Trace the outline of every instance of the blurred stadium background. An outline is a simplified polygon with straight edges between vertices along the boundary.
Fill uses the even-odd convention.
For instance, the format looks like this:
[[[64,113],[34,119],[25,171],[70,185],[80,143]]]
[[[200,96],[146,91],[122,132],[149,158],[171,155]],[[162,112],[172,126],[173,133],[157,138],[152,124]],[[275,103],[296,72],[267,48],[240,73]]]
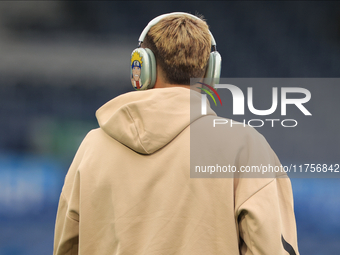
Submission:
[[[340,3],[335,1],[253,1],[178,1],[174,2],[162,1],[121,1],[2,1],[0,5],[0,216],[0,255],[39,255],[52,254],[54,224],[58,201],[65,174],[82,139],[89,130],[98,126],[94,114],[101,105],[120,94],[131,91],[129,76],[129,57],[143,28],[154,16],[174,11],[181,11],[204,14],[217,42],[218,49],[223,58],[222,77],[270,77],[274,78],[293,77],[333,78],[340,77]],[[300,253],[312,255],[340,254],[340,184],[339,179],[315,179],[292,179],[299,240]],[[332,114],[321,114],[313,118],[314,124],[296,132],[283,134],[266,129],[260,130],[284,163],[293,160],[307,163],[321,155],[325,163],[340,163],[340,145],[339,90],[337,86],[328,87],[326,93],[321,86],[311,93],[315,103],[310,105],[312,109],[334,109]]]

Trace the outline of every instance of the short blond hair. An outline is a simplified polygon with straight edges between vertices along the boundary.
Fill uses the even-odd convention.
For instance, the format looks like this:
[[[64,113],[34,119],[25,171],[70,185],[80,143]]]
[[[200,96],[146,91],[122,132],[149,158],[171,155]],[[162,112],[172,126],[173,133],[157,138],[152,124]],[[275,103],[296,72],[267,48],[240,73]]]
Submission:
[[[151,49],[155,55],[157,64],[161,67],[164,72],[166,81],[172,84],[181,84],[190,85],[190,78],[200,78],[204,76],[209,58],[211,47],[211,38],[208,26],[201,15],[200,19],[195,19],[187,15],[175,14],[164,18],[151,28],[147,34],[143,43],[143,47]]]

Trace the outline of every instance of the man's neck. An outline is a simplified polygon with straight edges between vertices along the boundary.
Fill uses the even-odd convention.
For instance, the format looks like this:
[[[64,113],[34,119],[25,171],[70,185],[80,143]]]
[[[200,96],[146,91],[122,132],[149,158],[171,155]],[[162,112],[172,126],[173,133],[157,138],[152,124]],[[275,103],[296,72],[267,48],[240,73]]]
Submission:
[[[166,82],[165,78],[164,77],[163,71],[158,65],[157,67],[157,74],[156,81],[154,87],[155,88],[164,88],[177,87],[181,87],[189,89],[193,89],[199,92],[201,91],[195,87],[199,87],[203,86],[201,84],[197,84],[194,86],[187,85],[183,84],[173,84]]]
[[[156,81],[154,88],[162,88],[177,87],[181,87],[190,89],[190,85],[175,84],[163,83],[159,82],[157,83]]]

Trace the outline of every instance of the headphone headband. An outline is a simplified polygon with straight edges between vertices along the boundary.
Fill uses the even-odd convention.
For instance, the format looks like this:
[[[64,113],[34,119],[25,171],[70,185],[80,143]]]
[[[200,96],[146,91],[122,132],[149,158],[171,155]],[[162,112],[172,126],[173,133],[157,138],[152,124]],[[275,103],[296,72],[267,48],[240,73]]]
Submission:
[[[146,35],[149,31],[151,27],[155,25],[162,19],[168,16],[180,14],[178,15],[185,15],[191,17],[195,19],[200,19],[196,16],[188,13],[182,12],[171,12],[173,13],[164,14],[157,17],[151,20],[148,24],[144,29],[141,34],[139,38],[139,44],[141,44],[144,40]],[[216,46],[216,42],[212,34],[209,29],[209,32],[211,36],[211,47]]]

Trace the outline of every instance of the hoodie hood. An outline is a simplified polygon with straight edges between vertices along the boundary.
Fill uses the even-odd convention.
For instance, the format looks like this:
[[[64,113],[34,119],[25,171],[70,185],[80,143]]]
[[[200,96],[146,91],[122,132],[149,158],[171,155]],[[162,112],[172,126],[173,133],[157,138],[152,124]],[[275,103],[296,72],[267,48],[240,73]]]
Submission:
[[[200,111],[201,107],[201,94],[190,89],[179,87],[172,87],[170,88],[164,88],[130,92],[117,97],[108,102],[96,111],[96,115],[100,128],[111,137],[135,151],[142,154],[150,154],[158,150],[166,145],[191,123],[202,116]],[[206,113],[209,115],[216,115],[209,106]]]

